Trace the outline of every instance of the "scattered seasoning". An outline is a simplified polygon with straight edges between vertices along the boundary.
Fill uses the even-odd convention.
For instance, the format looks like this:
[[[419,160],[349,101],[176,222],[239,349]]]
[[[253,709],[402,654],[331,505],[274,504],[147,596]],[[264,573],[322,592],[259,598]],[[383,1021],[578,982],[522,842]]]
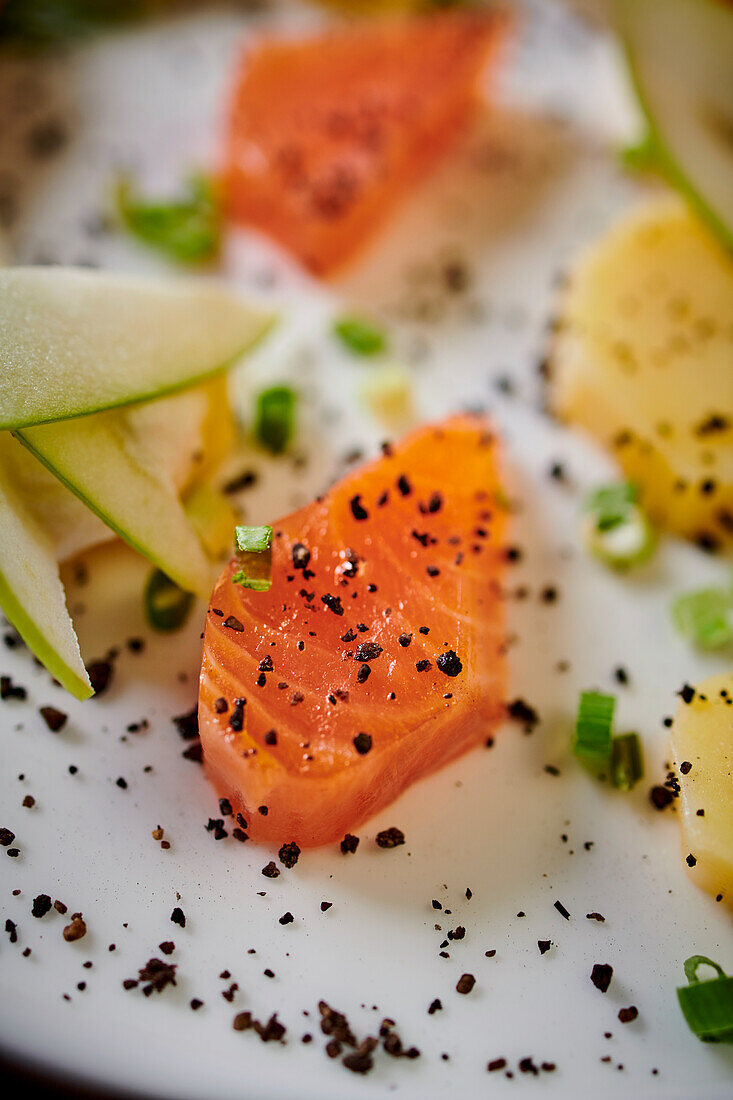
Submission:
[[[370,735],[363,732],[359,732],[353,741],[356,751],[361,755],[365,755],[372,749],[372,739]]]
[[[631,1022],[638,1017],[638,1009],[633,1005],[629,1007],[620,1009],[618,1013],[618,1018],[621,1023],[626,1023]]]
[[[294,922],[294,918],[292,913],[288,911],[279,918],[279,924],[286,925]]]
[[[285,867],[290,869],[297,864],[301,851],[296,842],[290,842],[280,847],[278,855],[280,860]]]
[[[688,761],[683,761],[678,768],[683,775],[687,775],[692,769],[692,763]]]
[[[280,871],[277,867],[274,861],[270,861],[262,870],[262,875],[269,878],[275,878],[280,875]]]
[[[605,917],[601,914],[597,912],[592,912],[587,914],[586,915],[586,919],[593,920],[601,923],[605,923]]]
[[[17,924],[7,917],[5,924],[5,930],[9,936],[9,940],[11,944],[17,943],[18,938],[17,933]]]
[[[505,1068],[507,1064],[507,1060],[504,1058],[498,1058],[491,1061],[487,1064],[487,1072],[495,1072],[501,1070]]]
[[[411,633],[409,634],[402,632],[398,638],[398,642],[401,647],[408,647],[411,643],[413,635]]]
[[[696,857],[691,853],[686,856],[686,862],[689,867],[693,867],[696,865],[697,861]]]
[[[461,660],[453,650],[447,650],[439,655],[436,660],[436,664],[439,670],[449,677],[455,677],[461,673],[463,667]]]
[[[459,979],[456,985],[457,992],[464,995],[470,993],[474,987],[476,979],[471,973],[464,973]]]
[[[33,901],[31,912],[34,917],[39,919],[43,917],[49,912],[52,907],[51,898],[46,894],[39,894]]]
[[[440,1011],[443,1007],[440,999],[438,997],[432,1001],[427,1010],[429,1015],[433,1015],[436,1011]]]
[[[328,609],[338,616],[342,616],[344,613],[344,609],[341,602],[341,598],[326,592],[321,598],[321,602],[325,604]]]
[[[84,937],[87,932],[87,926],[80,913],[72,916],[71,922],[63,928],[63,937],[66,942],[74,942]]]
[[[674,801],[674,795],[672,791],[664,786],[657,785],[651,788],[649,797],[652,803],[657,810],[663,810]]]
[[[387,849],[393,848],[405,844],[405,837],[403,832],[399,829],[395,827],[390,828],[380,831],[375,838],[376,843],[380,848]]]
[[[332,907],[333,903],[328,901],[322,901],[320,904],[320,908],[321,912],[326,912]]]
[[[95,694],[98,697],[106,692],[111,682],[113,674],[113,667],[110,661],[105,660],[93,662],[85,667]]]
[[[551,948],[552,944],[552,940],[539,940],[537,941],[540,954],[543,955],[548,952]]]
[[[175,949],[175,943],[172,941],[162,941],[158,946],[160,951],[167,956],[173,953]]]
[[[241,622],[234,616],[230,615],[223,621],[223,626],[228,628],[236,632],[243,632],[244,628]]]
[[[16,699],[23,702],[27,697],[27,690],[21,686],[15,685],[9,676],[0,676],[0,699],[5,700],[12,699]]]
[[[353,660],[366,662],[377,659],[382,654],[383,649],[377,642],[362,642],[356,649]]]
[[[185,929],[186,923],[186,919],[181,907],[175,907],[171,914],[170,921]]]
[[[197,998],[193,998],[190,1002],[190,1008],[195,1011],[199,1009],[203,1006],[204,1002]]]
[[[362,521],[367,520],[369,516],[368,512],[361,503],[361,494],[357,494],[350,499],[350,509],[355,520]]]
[[[229,719],[229,727],[235,732],[241,732],[244,724],[244,707],[246,704],[246,698],[240,697],[235,699]]]
[[[365,683],[371,674],[371,667],[366,663],[362,663],[359,668],[357,674],[357,682],[361,684]]]
[[[4,827],[0,829],[0,845],[7,847],[11,844],[15,838],[15,834],[9,829]]]
[[[554,902],[554,906],[559,913],[567,920],[571,919],[570,918],[570,914],[561,901],[557,900]]]
[[[426,671],[431,668],[431,664],[430,660],[426,659],[422,659],[415,663],[415,669],[419,672]]]
[[[399,491],[402,496],[408,496],[412,491],[411,485],[406,475],[402,473],[397,480],[396,484]]]
[[[532,733],[535,727],[540,721],[537,711],[524,700],[522,698],[518,698],[507,704],[507,714],[513,720],[523,724],[525,733]]]
[[[38,709],[44,721],[51,732],[59,732],[66,724],[68,717],[65,713],[52,706],[45,706]]]
[[[176,728],[181,738],[186,741],[195,739],[199,736],[198,715],[198,707],[194,706],[191,711],[181,715],[173,717],[172,721]]]
[[[35,805],[35,798],[29,794],[24,797],[22,804],[24,808],[33,808]]]
[[[613,968],[608,964],[594,964],[590,977],[592,983],[601,993],[606,993],[610,985],[613,973]]]
[[[352,834],[346,833],[340,844],[340,849],[343,855],[355,853],[358,847],[360,838]]]
[[[690,684],[684,684],[682,688],[676,693],[682,700],[685,704],[689,705],[695,697],[695,690]]]
[[[169,985],[176,985],[175,975],[177,968],[177,964],[167,963],[157,958],[151,958],[144,967],[139,970],[137,979],[128,979],[123,982],[123,987],[127,990],[137,987],[141,983],[148,983],[143,986],[142,991],[145,996],[150,996],[154,991],[160,993]]]

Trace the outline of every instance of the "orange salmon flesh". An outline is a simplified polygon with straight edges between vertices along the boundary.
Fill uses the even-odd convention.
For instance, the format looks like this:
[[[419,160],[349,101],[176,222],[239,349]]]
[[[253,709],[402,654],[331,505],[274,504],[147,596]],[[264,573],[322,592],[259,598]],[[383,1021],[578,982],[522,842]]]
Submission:
[[[214,587],[205,628],[199,702],[199,724],[205,767],[217,789],[247,821],[246,832],[253,839],[311,847],[337,841],[392,801],[411,784],[485,739],[503,717],[506,681],[504,605],[501,586],[505,557],[506,510],[501,505],[497,441],[489,423],[479,416],[460,416],[417,430],[376,461],[350,474],[320,499],[274,524],[272,586],[266,593],[245,589],[230,579],[240,566],[235,557],[226,567]]]

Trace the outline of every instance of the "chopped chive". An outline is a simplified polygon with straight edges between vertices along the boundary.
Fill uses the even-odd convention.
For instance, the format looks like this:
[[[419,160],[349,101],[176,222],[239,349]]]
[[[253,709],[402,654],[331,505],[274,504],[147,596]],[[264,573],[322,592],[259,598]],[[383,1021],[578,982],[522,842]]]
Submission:
[[[611,746],[611,761],[610,770],[612,786],[629,792],[644,775],[642,747],[638,734],[632,732],[612,738]]]
[[[188,181],[185,194],[181,198],[169,201],[148,201],[134,194],[131,183],[124,179],[118,183],[116,191],[117,208],[124,224],[131,233],[177,262],[186,263],[197,263],[212,259],[219,251],[221,236],[221,214],[211,181],[201,175],[195,175]]]
[[[733,638],[733,586],[727,589],[714,587],[697,590],[682,594],[673,602],[671,610],[674,624],[680,633],[695,645],[705,649],[714,649],[729,644]]]
[[[623,482],[597,488],[588,497],[584,506],[584,531],[586,544],[591,553],[606,564],[616,568],[624,568],[640,563],[649,557],[655,545],[654,531],[638,502],[638,488],[634,483]]]
[[[271,526],[238,526],[234,529],[238,563],[241,567],[232,576],[232,582],[255,591],[268,591],[272,583],[272,538],[273,530]]]
[[[585,764],[599,772],[608,769],[611,757],[611,730],[616,697],[595,692],[581,692],[572,749],[575,756]]]
[[[296,395],[289,386],[275,386],[262,391],[257,395],[256,402],[254,434],[258,442],[273,454],[281,454],[286,448],[291,439],[293,432]]]
[[[685,960],[684,969],[689,985],[678,987],[677,994],[680,1007],[688,1025],[698,1038],[705,1042],[733,1042],[733,977],[727,976],[720,966],[705,956],[695,955]],[[718,973],[716,978],[702,981],[696,976],[700,965],[710,966]]]
[[[236,549],[242,552],[261,553],[268,549],[271,545],[273,530],[271,526],[236,526],[235,531],[235,537]]]
[[[146,620],[153,629],[160,632],[171,632],[178,629],[185,623],[194,602],[193,594],[182,590],[160,570],[153,570],[144,589],[143,601]]]
[[[350,351],[359,356],[374,356],[384,351],[388,345],[384,332],[369,321],[356,317],[343,317],[334,323],[333,332]]]

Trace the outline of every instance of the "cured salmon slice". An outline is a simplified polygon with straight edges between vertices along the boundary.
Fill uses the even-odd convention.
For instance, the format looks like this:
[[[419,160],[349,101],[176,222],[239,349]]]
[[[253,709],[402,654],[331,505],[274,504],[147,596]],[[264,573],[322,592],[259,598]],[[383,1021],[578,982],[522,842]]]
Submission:
[[[230,217],[272,235],[316,274],[328,273],[352,257],[386,215],[449,146],[469,118],[478,99],[479,77],[501,36],[506,19],[495,13],[452,12],[357,23],[308,38],[266,40],[242,57],[230,109],[224,171],[224,195]]]
[[[218,578],[207,614],[199,704],[199,724],[205,764],[215,787],[247,821],[246,831],[252,838],[310,847],[336,841],[394,799],[416,779],[431,772],[487,737],[503,715],[505,692],[505,628],[501,586],[506,518],[500,487],[496,438],[484,417],[457,416],[439,424],[418,429],[376,461],[350,474],[323,497],[274,525],[272,587],[267,593],[249,591],[231,580],[240,563],[233,559]]]

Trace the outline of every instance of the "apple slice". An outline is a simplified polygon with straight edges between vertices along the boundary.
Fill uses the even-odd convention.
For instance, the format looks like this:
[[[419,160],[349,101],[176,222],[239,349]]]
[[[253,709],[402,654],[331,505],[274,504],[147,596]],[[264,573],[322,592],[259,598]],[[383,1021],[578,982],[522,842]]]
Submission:
[[[615,0],[616,22],[624,40],[635,89],[649,125],[648,158],[697,211],[727,247],[733,250],[733,6],[723,0]]]
[[[217,283],[204,280],[158,280],[123,274],[55,267],[0,268],[0,429],[11,429],[74,418],[183,389],[231,365],[265,334],[274,317],[249,305]]]
[[[15,433],[18,439],[102,520],[123,539],[145,556],[181,587],[207,597],[211,587],[210,567],[195,529],[188,519],[172,482],[151,465],[148,450],[136,436],[128,414],[122,409],[90,417],[24,428]]]
[[[29,647],[50,672],[72,695],[83,700],[92,695],[93,690],[81,657],[78,643],[68,611],[53,546],[17,491],[6,460],[6,445],[13,443],[9,437],[0,436],[0,607]]]

